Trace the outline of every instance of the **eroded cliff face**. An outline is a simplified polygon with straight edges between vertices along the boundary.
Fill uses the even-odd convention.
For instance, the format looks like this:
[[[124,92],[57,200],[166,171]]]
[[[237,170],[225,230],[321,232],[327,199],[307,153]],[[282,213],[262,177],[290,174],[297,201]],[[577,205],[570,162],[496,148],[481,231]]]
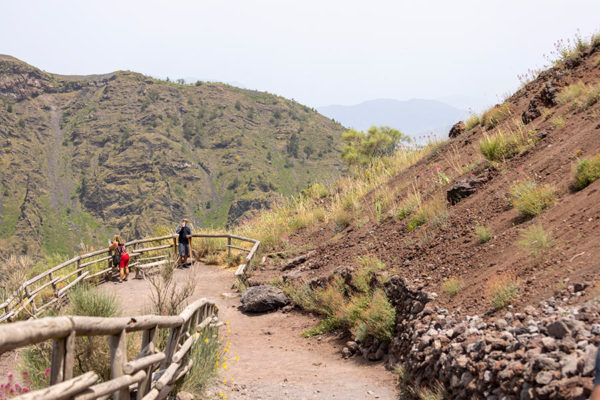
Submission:
[[[46,73],[11,57],[0,56],[0,219],[0,250],[19,252],[66,252],[104,243],[108,235],[117,231],[128,237],[151,234],[162,225],[170,227],[183,216],[189,217],[195,227],[232,225],[249,210],[268,206],[275,195],[295,193],[312,181],[336,174],[341,168],[339,157],[341,126],[300,104],[266,93],[244,90],[222,84],[198,82],[192,86],[160,81],[130,71],[91,76],[62,76]]]

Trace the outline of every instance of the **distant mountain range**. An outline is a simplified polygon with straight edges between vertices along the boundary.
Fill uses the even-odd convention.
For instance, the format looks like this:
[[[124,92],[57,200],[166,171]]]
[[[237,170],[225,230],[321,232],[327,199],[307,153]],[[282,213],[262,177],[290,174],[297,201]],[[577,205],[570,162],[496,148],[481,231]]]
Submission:
[[[374,125],[379,126],[390,126],[414,137],[428,133],[433,132],[439,135],[444,135],[452,125],[468,116],[468,110],[458,108],[437,100],[417,99],[402,101],[391,99],[375,99],[355,105],[346,106],[342,105],[333,105],[316,108],[320,113],[335,120],[345,126],[364,131]]]

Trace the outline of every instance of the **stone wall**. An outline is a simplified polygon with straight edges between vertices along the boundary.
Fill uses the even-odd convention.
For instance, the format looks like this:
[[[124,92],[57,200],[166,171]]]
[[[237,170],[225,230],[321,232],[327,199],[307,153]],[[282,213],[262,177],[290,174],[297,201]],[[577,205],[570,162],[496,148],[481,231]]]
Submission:
[[[587,399],[590,394],[597,346],[600,341],[600,301],[591,301],[579,306],[568,305],[575,299],[583,294],[585,289],[583,285],[570,286],[565,292],[534,307],[528,306],[521,312],[497,312],[484,319],[479,316],[459,317],[431,304],[437,295],[409,287],[404,279],[395,276],[385,285],[386,293],[398,310],[397,335],[388,348],[388,366],[402,365],[409,376],[408,381],[417,386],[429,386],[438,381],[447,391],[450,399]],[[361,346],[360,351],[369,358],[374,346]]]

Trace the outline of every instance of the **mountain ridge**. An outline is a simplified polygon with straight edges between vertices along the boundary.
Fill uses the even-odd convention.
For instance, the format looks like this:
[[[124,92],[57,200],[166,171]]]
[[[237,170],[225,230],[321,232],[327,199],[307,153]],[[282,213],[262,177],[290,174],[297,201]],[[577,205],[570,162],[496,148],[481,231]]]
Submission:
[[[132,71],[122,71],[86,76],[64,76],[45,72],[13,57],[0,57],[0,162],[4,171],[0,178],[0,249],[12,249],[17,252],[38,251],[67,253],[91,245],[105,244],[106,236],[116,232],[137,237],[149,234],[159,225],[169,225],[186,214],[196,226],[221,226],[235,221],[253,208],[267,207],[277,196],[294,194],[319,176],[337,175],[342,167],[339,157],[343,127],[299,103],[263,92],[236,88],[226,84],[200,82],[190,85],[162,81]],[[63,239],[58,232],[68,232]]]

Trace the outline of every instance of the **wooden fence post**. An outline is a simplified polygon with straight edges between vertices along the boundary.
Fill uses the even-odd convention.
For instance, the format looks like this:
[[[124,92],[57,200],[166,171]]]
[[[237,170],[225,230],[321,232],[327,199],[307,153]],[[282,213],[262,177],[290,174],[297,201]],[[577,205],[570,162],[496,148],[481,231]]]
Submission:
[[[178,252],[177,239],[174,235],[173,239],[173,243],[174,253],[176,261],[177,261],[178,257]]]
[[[150,391],[152,382],[152,373],[155,365],[150,365],[146,370],[146,376],[143,380],[139,382],[138,386],[137,399],[140,400]],[[156,340],[156,336],[157,328],[153,328],[143,331],[141,349],[143,349],[147,346],[152,343],[154,344]],[[154,346],[149,346],[149,351],[155,352]]]
[[[164,351],[166,356],[165,360],[163,360],[161,364],[161,368],[164,369],[168,367],[171,363],[172,357],[176,350],[177,345],[179,341],[182,330],[182,326],[178,326],[180,327],[171,328],[168,340]]]
[[[111,379],[115,379],[124,375],[123,370],[123,366],[127,361],[126,334],[125,328],[118,334],[109,336],[109,342],[111,365]],[[114,392],[113,400],[129,400],[130,396],[128,387],[127,387]]]
[[[231,256],[231,247],[230,247],[232,243],[231,237],[229,236],[227,237],[227,241],[228,249],[227,247],[228,252],[228,256]]]
[[[80,257],[77,261],[76,266],[77,272],[78,270],[77,275],[80,276],[82,275],[81,264],[81,259]]]
[[[75,347],[75,333],[73,330],[69,335],[63,338],[54,339],[53,341],[51,361],[50,376],[50,386],[72,378],[73,376],[73,371]]]

